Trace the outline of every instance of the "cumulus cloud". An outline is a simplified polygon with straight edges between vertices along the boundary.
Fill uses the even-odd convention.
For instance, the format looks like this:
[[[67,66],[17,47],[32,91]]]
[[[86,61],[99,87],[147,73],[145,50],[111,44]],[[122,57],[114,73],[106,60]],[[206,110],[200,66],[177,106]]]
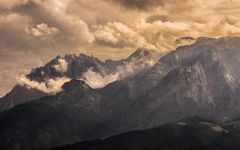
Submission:
[[[196,22],[174,21],[168,21],[156,20],[151,22],[147,22],[144,18],[140,18],[136,23],[129,26],[119,22],[107,23],[106,25],[97,27],[95,32],[96,40],[101,41],[100,45],[101,44],[108,44],[108,46],[116,47],[117,46],[121,47],[121,48],[130,46],[131,47],[144,47],[150,49],[156,50],[162,52],[167,52],[174,49],[178,46],[185,44],[190,44],[194,42],[194,39],[203,36],[210,37],[231,36],[235,36],[240,35],[240,20],[236,19],[224,18],[218,21],[215,20],[207,22]],[[185,38],[181,37],[193,37],[193,39]],[[185,43],[178,43],[183,42]],[[175,41],[178,40],[178,42]]]
[[[1,33],[0,39],[4,38],[2,45],[9,49],[9,43],[13,42],[17,45],[21,45],[23,47],[18,47],[18,49],[32,49],[32,51],[42,49],[51,50],[49,49],[62,50],[66,51],[67,48],[71,48],[90,43],[94,41],[94,37],[90,32],[88,24],[83,20],[77,16],[68,14],[67,10],[68,4],[70,0],[57,1],[55,0],[48,0],[44,1],[40,0],[22,0],[18,1],[14,1],[6,3],[0,4],[0,9],[3,13],[0,14],[0,22],[4,25],[0,27]],[[52,36],[51,39],[43,38],[40,37]],[[14,39],[18,39],[15,42]],[[34,43],[32,44],[26,44],[28,43]],[[59,34],[56,36],[52,35]],[[18,36],[15,34],[18,33]]]
[[[68,78],[64,78],[48,79],[47,81],[43,82],[32,81],[27,78],[26,76],[22,75],[18,77],[17,76],[17,81],[19,85],[24,86],[26,86],[28,88],[32,88],[37,89],[46,93],[53,94],[57,93],[58,92],[62,91],[62,85],[67,82],[71,80]]]
[[[146,10],[157,6],[161,6],[164,5],[164,4],[167,0],[108,0],[110,1],[118,3],[127,8],[133,8],[137,9]],[[171,0],[168,0],[169,1]]]
[[[56,65],[54,65],[54,68],[57,69],[55,70],[59,72],[63,72],[63,73],[67,71],[68,69],[68,64],[66,60],[62,58],[60,59],[58,59],[58,64]]]
[[[114,22],[112,23],[110,22],[103,26],[95,26],[95,36],[97,41],[103,44],[106,44],[112,46],[124,48],[122,47],[134,47],[152,49],[156,49],[156,47],[150,43],[147,42],[144,36],[142,36],[137,32],[128,26],[122,23],[118,22]]]
[[[36,37],[41,36],[51,36],[56,34],[60,32],[59,31],[58,29],[54,27],[50,27],[46,24],[44,23],[40,23],[42,24],[37,24],[36,27],[32,27],[26,28],[26,32],[29,34],[33,35],[34,36],[38,36]]]
[[[122,48],[127,47],[140,48],[144,48],[161,51],[165,51],[174,48],[174,41],[181,36],[184,36],[184,32],[189,28],[188,24],[186,24],[178,22],[168,22],[156,21],[152,23],[148,23],[143,18],[138,20],[136,24],[131,26],[131,27],[119,22],[107,23],[106,25],[102,26],[96,27],[95,35],[96,39],[99,43],[100,44],[106,45],[114,47],[120,47]]]
[[[70,27],[72,28],[68,29],[73,31],[70,31],[74,33],[73,34],[77,35],[72,37],[73,39],[77,38],[78,41],[78,39],[85,42],[91,43],[95,40],[93,35],[92,34],[89,30],[89,28],[87,24],[82,20],[78,19],[75,19],[71,25]]]

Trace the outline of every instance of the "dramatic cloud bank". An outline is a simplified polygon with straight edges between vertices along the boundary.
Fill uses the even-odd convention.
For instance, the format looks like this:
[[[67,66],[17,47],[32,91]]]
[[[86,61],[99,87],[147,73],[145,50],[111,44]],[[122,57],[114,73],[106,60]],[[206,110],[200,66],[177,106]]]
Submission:
[[[122,23],[116,22],[112,22],[114,23],[109,23],[104,26],[96,26],[95,36],[99,43],[105,44],[111,46],[123,48],[124,47],[137,47],[141,48],[154,49],[156,50],[156,47],[150,43],[147,42],[144,36],[140,35],[137,31],[135,31],[126,25]]]
[[[111,74],[103,75],[99,74],[101,73],[95,72],[91,69],[90,69],[85,73],[83,74],[83,78],[80,79],[83,80],[91,87],[95,89],[104,87],[105,86],[108,84],[113,82],[119,79],[119,75],[117,73],[115,74]]]
[[[46,93],[53,94],[54,94],[58,92],[62,91],[62,85],[67,82],[71,80],[68,78],[62,78],[50,79],[44,82],[40,82],[42,83],[36,81],[32,81],[27,78],[23,75],[18,77],[17,76],[17,80],[18,84],[22,86],[26,86],[28,88],[32,88],[37,89]]]
[[[108,23],[104,26],[100,26],[96,28],[95,36],[99,43],[114,47],[114,46],[123,48],[128,46],[137,47],[145,47],[149,49],[152,49],[163,52],[175,49],[178,45],[175,41],[181,38],[191,36],[189,37],[197,38],[203,36],[214,37],[218,37],[219,35],[224,36],[233,36],[240,35],[240,22],[235,22],[232,19],[232,23],[226,22],[225,20],[215,21],[204,23],[193,22],[189,23],[181,21],[164,21],[158,20],[151,22],[147,22],[143,17],[137,21],[138,22],[130,27],[124,24],[118,22]]]
[[[0,64],[1,62],[0,70],[5,70],[0,72],[0,86],[1,88],[0,95],[5,94],[16,82],[15,77],[20,74],[27,74],[29,70],[40,65],[59,54],[63,54],[73,52],[78,53],[82,52],[99,57],[103,59],[109,58],[116,59],[123,58],[137,48],[145,48],[157,50],[162,53],[166,53],[183,44],[189,44],[193,41],[185,40],[178,40],[184,37],[191,37],[195,39],[202,36],[216,37],[227,36],[240,36],[240,4],[239,0],[216,0],[212,1],[200,0],[104,0],[2,0],[0,4]]]
[[[60,32],[59,31],[58,29],[54,27],[50,27],[46,24],[44,23],[40,23],[42,24],[37,24],[35,28],[34,27],[28,28],[26,28],[26,32],[29,34],[33,35],[34,36],[51,36]]]

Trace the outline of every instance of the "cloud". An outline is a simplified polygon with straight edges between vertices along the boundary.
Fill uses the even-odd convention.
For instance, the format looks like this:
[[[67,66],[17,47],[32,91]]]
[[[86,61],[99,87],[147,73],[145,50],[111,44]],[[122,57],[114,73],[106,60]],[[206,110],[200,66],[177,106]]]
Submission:
[[[127,8],[132,8],[136,9],[145,10],[158,6],[160,6],[165,5],[163,4],[167,1],[165,0],[110,0],[110,1],[118,3]]]
[[[11,51],[7,49],[1,49],[0,47],[0,63],[1,61],[0,70],[0,95],[2,96],[6,94],[7,92],[11,91],[12,87],[14,87],[15,84],[16,86],[16,76],[18,76],[22,74],[27,74],[33,68],[43,65],[43,64],[46,60],[45,59],[41,59],[41,57],[35,57],[32,52],[27,50],[25,51]]]
[[[144,18],[140,18],[136,23],[129,26],[125,24],[118,22],[111,22],[104,25],[105,26],[101,25],[95,28],[95,37],[98,42],[103,45],[107,45],[111,47],[121,47],[119,48],[132,47],[136,48],[139,47],[144,47],[150,49],[156,50],[164,53],[168,52],[183,44],[190,44],[194,42],[196,38],[204,36],[205,37],[211,37],[232,36],[236,36],[240,35],[240,19],[227,17],[219,20],[218,21],[214,20],[207,22],[202,22],[170,21],[166,21],[158,20],[147,22]],[[192,37],[194,40],[184,38],[182,37]],[[182,38],[181,41],[178,40]],[[176,44],[176,39],[178,41]],[[184,42],[180,44],[179,42]]]
[[[188,25],[183,23],[173,22],[165,22],[159,21],[151,23],[147,23],[142,17],[135,25],[129,26],[119,22],[108,23],[105,25],[96,27],[95,34],[96,41],[100,44],[109,46],[114,47],[124,48],[126,47],[141,48],[145,48],[160,51],[165,51],[171,49],[174,43],[171,41],[175,41],[177,38],[173,37],[178,33],[180,36],[180,33],[184,32],[188,27]],[[174,34],[169,34],[172,33]]]
[[[48,79],[47,81],[43,82],[32,81],[27,78],[26,76],[22,75],[18,77],[17,76],[17,81],[19,85],[24,86],[26,86],[28,88],[32,88],[37,89],[46,93],[53,94],[57,93],[58,92],[62,91],[62,85],[67,82],[71,80],[68,78],[64,78]]]
[[[123,65],[122,66],[118,66],[113,72],[109,73],[101,74],[97,72],[94,72],[91,68],[84,73],[82,78],[80,79],[83,80],[90,86],[95,89],[104,87],[105,86],[108,84],[118,80],[120,80],[133,75],[139,72],[140,71],[152,66],[156,63],[158,57],[154,58],[156,57],[148,56],[150,57],[145,57],[141,59],[137,59],[133,58],[127,62]]]
[[[83,80],[91,87],[95,89],[101,88],[112,82],[113,82],[119,79],[119,78],[118,74],[112,74],[104,75],[104,76],[98,73],[93,71],[93,69],[89,69],[86,73],[83,74],[82,80]]]
[[[195,39],[191,37],[184,37],[177,39],[175,42],[176,46],[178,47],[188,45],[190,45],[196,42],[196,39]]]
[[[128,26],[122,23],[118,22],[114,22],[112,23],[110,22],[103,26],[95,26],[95,37],[97,41],[101,44],[104,44],[109,45],[115,47],[122,47],[120,48],[129,47],[134,47],[152,49],[156,49],[156,47],[150,43],[147,42],[144,36],[142,36],[137,32]]]
[[[166,15],[165,15],[153,14],[155,15],[151,15],[146,18],[146,22],[152,23],[156,21],[160,21],[159,20],[164,22],[171,21],[172,21],[170,17]]]
[[[42,36],[51,36],[56,34],[60,32],[59,31],[58,29],[54,27],[50,27],[46,24],[44,23],[40,23],[42,24],[37,24],[36,27],[34,27],[26,28],[26,31],[27,33],[37,37]]]
[[[26,74],[33,68],[39,66],[38,61],[45,62],[59,54],[69,53],[73,50],[78,51],[90,43],[94,41],[94,37],[91,33],[88,24],[79,17],[67,13],[68,0],[59,1],[55,0],[9,0],[11,1],[4,0],[0,2],[0,64],[0,70],[5,70],[0,72],[1,82],[0,80],[1,88],[0,94],[3,95],[10,90],[16,83],[15,77],[21,74]],[[12,80],[9,83],[6,78],[3,78],[7,72],[9,72],[8,78]]]
[[[18,50],[22,50],[31,48],[32,51],[41,49],[50,50],[62,50],[66,51],[66,49],[73,48],[90,43],[94,41],[94,37],[90,32],[88,24],[83,20],[77,16],[68,14],[67,11],[69,0],[58,1],[54,0],[23,0],[21,1],[14,1],[10,3],[4,4],[0,4],[0,8],[3,8],[0,17],[1,26],[0,29],[1,32],[0,41],[3,39],[4,43],[0,43],[2,47],[9,48],[9,43],[16,43],[13,45],[19,45]],[[44,37],[48,37],[51,36],[51,38],[41,38]],[[17,37],[15,33],[18,33]]]
[[[58,64],[56,65],[54,65],[54,67],[56,70],[56,71],[64,73],[65,72],[68,70],[68,63],[65,59],[61,58],[62,59],[58,59]]]

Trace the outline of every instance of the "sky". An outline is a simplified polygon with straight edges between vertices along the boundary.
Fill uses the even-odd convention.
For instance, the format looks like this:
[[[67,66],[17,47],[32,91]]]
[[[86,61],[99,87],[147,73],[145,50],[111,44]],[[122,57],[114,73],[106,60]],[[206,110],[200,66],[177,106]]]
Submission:
[[[127,56],[138,48],[144,48],[158,51],[163,54],[175,49],[180,43],[175,40],[185,37],[191,37],[196,38],[204,36],[208,37],[239,36],[240,32],[240,0],[134,0],[0,0],[0,97],[7,93],[16,83],[16,77],[29,73],[31,69],[42,65],[58,55],[63,55],[69,53],[85,53],[89,55],[93,55],[103,60],[110,58],[115,60],[127,57]]]

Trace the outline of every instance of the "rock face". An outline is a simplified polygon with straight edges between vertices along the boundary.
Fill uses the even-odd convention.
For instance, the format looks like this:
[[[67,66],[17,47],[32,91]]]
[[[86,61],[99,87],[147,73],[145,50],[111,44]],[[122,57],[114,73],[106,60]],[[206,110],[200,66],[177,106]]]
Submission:
[[[104,62],[92,56],[89,56],[82,54],[78,56],[74,54],[69,54],[62,57],[58,56],[54,59],[47,63],[46,65],[32,70],[26,77],[29,81],[34,82],[38,84],[43,84],[47,87],[49,86],[47,82],[50,80],[57,80],[63,78],[69,78],[69,80],[74,79],[84,79],[84,73],[90,70],[98,75],[103,78],[110,74],[116,74],[119,70],[124,70],[130,69],[130,72],[125,73],[125,71],[122,71],[120,75],[119,75],[121,79],[135,74],[142,70],[151,66],[157,61],[158,55],[155,51],[144,50],[142,49],[138,49],[131,55],[127,59],[117,60],[119,61],[108,60]],[[52,93],[46,93],[46,91],[42,91],[34,87],[27,85],[16,85],[11,92],[2,98],[0,98],[0,112],[7,110],[19,104],[37,99],[47,95],[52,95]]]
[[[240,103],[239,99],[240,95],[239,80],[240,82],[239,70],[235,68],[240,64],[240,51],[239,38],[224,38],[218,39],[200,38],[195,44],[188,46],[181,47],[161,58],[151,69],[141,72],[135,76],[113,83],[100,90],[106,98],[103,100],[106,104],[102,105],[108,109],[112,109],[111,113],[107,112],[106,115],[116,119],[117,124],[121,125],[124,130],[129,129],[129,127],[140,129],[152,127],[165,123],[181,119],[190,116],[199,116],[216,121],[224,121],[233,119],[239,115]]]
[[[200,38],[193,44],[188,46],[180,47],[163,57],[152,67],[146,67],[127,77],[109,84],[101,89],[92,89],[86,82],[73,79],[69,82],[63,85],[63,91],[53,96],[44,97],[37,100],[19,105],[5,112],[0,115],[0,149],[26,150],[31,149],[44,149],[74,141],[107,136],[132,130],[150,128],[192,116],[198,116],[218,122],[223,122],[237,118],[239,118],[240,100],[240,72],[237,68],[240,64],[240,38],[222,38],[218,39],[204,38]],[[149,56],[147,52],[139,50],[134,54],[124,61],[133,60],[143,57]],[[118,62],[107,61],[108,65],[112,63],[122,64]],[[141,65],[144,61],[137,61]]]
[[[220,125],[204,119],[195,117],[196,118],[187,118],[183,120],[176,122],[167,124],[150,129],[139,131],[134,131],[126,133],[119,135],[113,136],[103,140],[95,140],[77,143],[56,148],[52,150],[77,150],[75,149],[84,150],[134,150],[155,150],[159,149],[164,150],[193,150],[191,149],[200,150],[234,150],[240,148],[240,139],[238,135],[240,130],[233,127],[240,124],[236,122],[232,122],[227,124],[220,124]]]

